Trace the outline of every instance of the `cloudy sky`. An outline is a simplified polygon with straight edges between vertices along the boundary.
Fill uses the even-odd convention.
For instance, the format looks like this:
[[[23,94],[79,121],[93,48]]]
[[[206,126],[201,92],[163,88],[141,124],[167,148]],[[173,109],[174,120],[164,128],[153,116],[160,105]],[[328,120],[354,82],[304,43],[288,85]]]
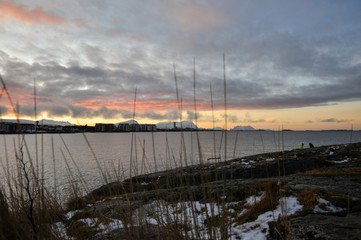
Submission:
[[[309,1],[213,0],[123,0],[52,0],[13,0],[0,2],[0,73],[14,102],[19,104],[20,114],[23,118],[34,119],[34,78],[36,82],[38,117],[92,125],[97,122],[118,122],[131,119],[133,115],[134,99],[136,94],[135,119],[141,123],[153,123],[179,120],[179,102],[182,106],[182,119],[195,122],[193,58],[195,60],[196,104],[198,127],[225,127],[223,53],[225,57],[228,128],[239,125],[250,125],[256,128],[327,129],[361,129],[361,1]],[[0,108],[3,119],[13,117],[13,110],[4,91],[0,100]],[[177,86],[174,75],[174,68],[176,73]],[[177,99],[176,85],[179,93]]]

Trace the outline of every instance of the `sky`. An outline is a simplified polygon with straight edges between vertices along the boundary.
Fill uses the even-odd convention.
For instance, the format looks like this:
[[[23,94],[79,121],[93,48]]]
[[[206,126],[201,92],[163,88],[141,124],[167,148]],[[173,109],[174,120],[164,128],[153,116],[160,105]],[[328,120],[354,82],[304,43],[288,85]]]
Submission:
[[[266,0],[224,0],[220,1],[190,0],[171,1],[167,0],[51,0],[20,0],[0,1],[0,72],[14,105],[18,105],[19,117],[29,119],[51,119],[79,124],[116,123],[134,118],[140,123],[154,123],[184,120],[191,121],[204,128],[245,126],[250,125],[258,129],[288,129],[301,130],[348,129],[361,130],[361,1]],[[14,110],[6,94],[2,92],[0,106],[2,118],[14,118]],[[36,87],[36,117],[34,111],[34,82]]]

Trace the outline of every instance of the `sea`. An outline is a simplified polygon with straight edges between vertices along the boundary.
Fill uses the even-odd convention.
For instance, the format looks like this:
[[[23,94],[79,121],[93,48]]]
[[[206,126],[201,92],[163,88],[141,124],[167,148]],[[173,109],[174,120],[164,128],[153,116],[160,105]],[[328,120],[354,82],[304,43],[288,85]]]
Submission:
[[[196,132],[187,131],[183,132],[138,132],[116,133],[95,133],[4,135],[0,137],[0,161],[1,165],[0,176],[2,188],[6,188],[6,180],[10,177],[15,180],[19,166],[19,159],[22,159],[28,172],[36,172],[37,176],[49,189],[53,189],[61,195],[66,195],[74,185],[79,186],[80,195],[110,182],[124,179],[132,176],[202,163],[212,163],[218,161],[223,161],[261,153],[290,150],[298,148],[304,142],[304,148],[308,148],[310,142],[315,146],[361,142],[361,131],[202,131]]]

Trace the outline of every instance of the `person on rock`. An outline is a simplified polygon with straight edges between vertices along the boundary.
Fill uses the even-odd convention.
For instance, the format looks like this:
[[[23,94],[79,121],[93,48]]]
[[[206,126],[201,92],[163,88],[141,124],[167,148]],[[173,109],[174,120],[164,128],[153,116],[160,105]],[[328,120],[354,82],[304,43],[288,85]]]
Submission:
[[[300,145],[300,149],[303,149],[304,145],[304,143],[303,143]]]
[[[314,148],[314,146],[310,141],[309,146],[310,148]]]

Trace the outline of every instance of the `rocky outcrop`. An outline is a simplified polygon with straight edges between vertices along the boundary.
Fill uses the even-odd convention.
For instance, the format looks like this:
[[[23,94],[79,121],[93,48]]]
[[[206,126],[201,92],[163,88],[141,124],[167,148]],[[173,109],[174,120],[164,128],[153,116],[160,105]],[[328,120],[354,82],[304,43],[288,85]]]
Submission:
[[[356,213],[352,213],[346,216],[334,216],[314,214],[310,214],[303,217],[299,217],[295,218],[289,220],[289,225],[292,230],[288,237],[289,240],[334,240],[347,239],[354,240],[361,239],[361,216],[360,212]]]
[[[274,222],[270,222],[268,239],[290,239],[294,240],[305,239],[315,240],[328,239],[361,239],[361,143],[326,146],[308,149],[262,154],[246,157],[225,162],[193,166],[138,176],[119,182],[112,183],[95,190],[84,198],[88,201],[92,201],[105,198],[109,200],[98,201],[86,209],[90,211],[98,211],[108,217],[119,219],[119,213],[141,209],[155,201],[163,201],[174,203],[180,200],[184,201],[215,202],[237,202],[241,207],[249,196],[260,191],[268,191],[271,202],[278,199],[272,199],[275,195],[290,196],[298,197],[303,194],[309,194],[304,197],[304,210],[286,218],[280,218]],[[243,217],[234,217],[235,221],[244,221]],[[232,209],[233,214],[238,214],[236,210]],[[116,194],[117,198],[109,198]]]
[[[232,160],[225,162],[191,166],[132,177],[121,182],[116,182],[100,187],[89,194],[88,197],[101,196],[109,196],[137,192],[151,191],[155,190],[194,186],[198,186],[205,183],[210,183],[220,181],[233,181],[238,180],[261,179],[276,177],[282,179],[293,174],[313,170],[327,171],[326,170],[349,167],[358,168],[358,162],[353,160],[360,159],[361,151],[361,143],[326,146],[301,150],[297,149],[289,151],[260,154]],[[288,181],[292,179],[285,179]],[[356,189],[357,192],[361,191]]]

